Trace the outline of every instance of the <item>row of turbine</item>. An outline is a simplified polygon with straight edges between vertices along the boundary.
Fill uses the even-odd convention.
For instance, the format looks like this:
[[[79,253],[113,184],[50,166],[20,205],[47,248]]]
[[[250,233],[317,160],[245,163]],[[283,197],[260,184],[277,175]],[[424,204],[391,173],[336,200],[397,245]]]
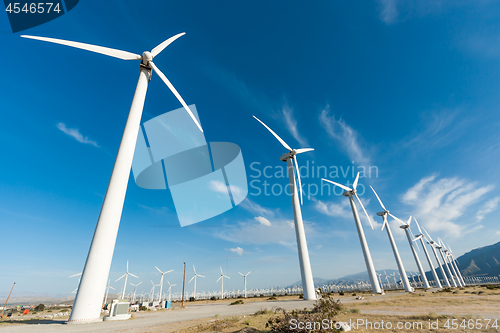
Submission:
[[[424,237],[433,250],[440,269],[447,287],[451,287],[450,280],[454,287],[466,285],[457,265],[456,259],[450,249],[446,248],[440,238],[438,243],[434,242],[424,228],[427,237],[425,237],[415,218],[420,234],[415,237],[410,228],[412,217],[405,222],[390,213],[385,207],[375,190],[370,186],[384,211],[377,213],[383,220],[382,230],[386,229],[404,287],[406,292],[410,292],[414,290],[409,282],[387,219],[388,215],[400,223],[400,228],[404,229],[419,271],[424,283],[424,287],[429,290],[430,286],[415,249],[414,242],[420,240],[438,289],[442,287],[433,264],[425,247]],[[291,192],[300,268],[305,301],[316,298],[306,239],[300,206],[303,202],[301,178],[297,158],[298,154],[315,150],[310,148],[293,149],[270,128],[254,115],[253,117],[258,121],[289,151],[282,155],[279,159],[287,163]],[[383,293],[373,263],[354,199],[354,196],[361,206],[372,228],[373,224],[356,191],[359,179],[359,171],[351,188],[324,178],[321,179],[345,190],[343,195],[349,198],[363,253],[373,292],[379,294]],[[436,249],[440,252],[444,265],[440,262]],[[298,192],[297,190],[296,177],[298,182]],[[443,265],[446,269],[447,276]]]

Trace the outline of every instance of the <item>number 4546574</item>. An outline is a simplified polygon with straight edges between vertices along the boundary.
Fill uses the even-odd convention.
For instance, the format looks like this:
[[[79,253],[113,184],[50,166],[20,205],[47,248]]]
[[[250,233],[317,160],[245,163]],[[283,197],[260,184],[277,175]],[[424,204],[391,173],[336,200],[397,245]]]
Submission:
[[[34,14],[36,13],[40,14],[45,13],[50,13],[51,11],[55,12],[60,13],[61,10],[58,2],[54,7],[54,3],[25,3],[21,9],[20,3],[8,3],[6,10],[7,12],[16,14],[21,12]]]
[[[459,319],[448,319],[445,323],[443,327],[449,329],[458,329],[460,328],[472,330],[473,329],[479,329],[483,328],[488,329],[489,327],[493,328],[498,329],[499,326],[496,318],[495,320],[489,319],[468,319],[470,320],[463,319],[460,323]]]

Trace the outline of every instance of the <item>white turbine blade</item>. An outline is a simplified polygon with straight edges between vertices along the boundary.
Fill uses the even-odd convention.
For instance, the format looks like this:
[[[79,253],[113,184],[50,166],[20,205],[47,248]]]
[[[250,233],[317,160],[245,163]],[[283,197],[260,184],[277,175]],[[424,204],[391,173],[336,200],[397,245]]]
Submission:
[[[151,54],[153,58],[159,54],[161,52],[170,44],[177,39],[182,36],[185,35],[185,32],[183,32],[169,38],[151,50]]]
[[[250,270],[246,275],[248,275],[252,272]]]
[[[216,282],[217,282],[223,277],[222,274]]]
[[[374,229],[373,226],[373,225],[369,216],[367,213],[367,212],[364,206],[359,198],[355,192],[354,194],[355,196],[363,209],[363,211],[364,211],[367,218],[371,226],[372,230]],[[359,173],[358,174],[359,176]],[[357,178],[356,179],[357,181]]]
[[[387,224],[387,220],[385,218],[383,224],[383,225],[381,229],[381,231],[384,229],[386,224]]]
[[[127,263],[127,268],[126,272],[128,273],[128,267],[129,269],[128,260]]]
[[[281,139],[278,135],[265,124],[259,119],[255,116],[252,116],[257,120],[272,133],[284,147],[290,151],[292,151],[292,149],[287,145],[285,141]]]
[[[156,266],[155,267],[161,274],[165,274]]]
[[[114,281],[116,282],[127,275],[128,274],[125,274],[116,280]]]
[[[424,235],[423,234],[423,233],[420,227],[418,222],[414,216],[413,218],[415,221],[419,230],[420,234]]]
[[[359,179],[359,172],[358,172],[354,182],[353,185],[353,190],[357,190],[356,189]]]
[[[381,206],[384,210],[384,211],[388,211],[387,210],[383,204],[381,200],[376,192],[371,185],[370,187],[374,193],[378,200]]]
[[[411,223],[412,217],[411,215],[407,222],[408,227]]]
[[[193,265],[193,269],[196,276],[196,274],[195,265]]]
[[[70,278],[81,275],[83,273],[77,273],[79,274],[75,274],[71,276],[68,277]]]
[[[138,283],[137,286],[141,284],[142,282],[142,281]]]
[[[21,35],[21,37],[49,42],[68,46],[85,50],[117,58],[124,60],[141,60],[142,58],[141,56],[136,54],[125,51],[104,47],[88,44],[77,42],[63,40],[59,39],[43,37],[26,35]]]
[[[295,155],[294,162],[297,174],[299,189],[300,196],[300,200],[301,206],[303,203],[303,196],[301,182],[301,178],[299,169],[297,159],[297,158]]]
[[[173,285],[169,285],[172,286],[176,286],[176,284],[171,284]]]
[[[302,148],[294,150],[296,151],[296,154],[304,153],[305,152],[312,151],[315,149],[311,148]]]
[[[109,288],[114,290],[116,289],[110,286],[108,286]]]
[[[168,285],[171,286],[170,282],[167,280]]]
[[[137,278],[139,277],[131,273],[128,274],[136,278]]]
[[[189,283],[194,279],[196,275],[192,277],[188,282]]]
[[[411,235],[412,239],[415,239],[415,237],[411,229],[412,228],[408,228]],[[416,246],[418,251],[420,251],[420,249],[417,242],[416,244],[415,242],[415,246]]]
[[[397,221],[404,225],[407,225],[407,223],[406,223],[400,219],[389,213],[388,214]]]
[[[335,182],[331,181],[327,179],[322,178],[322,180],[329,182],[347,191],[350,191],[353,190],[345,186]]]
[[[223,276],[223,271],[220,265],[221,276],[222,274]]]
[[[202,132],[204,131],[196,118],[185,102],[172,84],[167,78],[158,68],[151,60],[150,62],[149,62],[153,69],[168,87],[179,101],[188,113],[200,130]]]
[[[151,282],[154,288],[155,285],[151,279]]]
[[[240,272],[237,273],[241,274],[239,275],[246,276]]]
[[[223,277],[225,277],[229,279],[230,279],[230,277],[223,275]]]
[[[199,277],[205,278],[205,276],[197,274],[198,278]]]
[[[168,271],[167,271],[162,274],[165,274],[169,273],[175,270],[173,269]]]
[[[422,227],[422,228],[427,235],[430,241],[433,242],[434,242],[424,227]]]

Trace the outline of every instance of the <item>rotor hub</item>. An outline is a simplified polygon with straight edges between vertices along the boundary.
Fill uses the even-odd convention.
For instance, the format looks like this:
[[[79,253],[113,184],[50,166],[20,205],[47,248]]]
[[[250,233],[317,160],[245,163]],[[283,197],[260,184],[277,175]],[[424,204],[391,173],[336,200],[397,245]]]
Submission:
[[[149,66],[149,63],[153,60],[153,56],[152,55],[149,51],[144,51],[142,55],[142,64],[146,66]]]

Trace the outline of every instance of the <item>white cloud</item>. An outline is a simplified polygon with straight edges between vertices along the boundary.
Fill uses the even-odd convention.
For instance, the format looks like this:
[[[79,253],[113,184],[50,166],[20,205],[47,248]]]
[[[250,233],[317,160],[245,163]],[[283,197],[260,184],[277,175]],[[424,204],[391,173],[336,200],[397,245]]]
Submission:
[[[428,231],[441,231],[454,236],[458,236],[467,231],[465,225],[457,223],[457,219],[463,216],[469,207],[476,203],[487,193],[493,189],[493,186],[488,186],[480,187],[475,183],[456,178],[448,178],[436,179],[436,175],[424,178],[412,187],[403,195],[402,200],[405,203],[412,206],[419,221]]]
[[[289,107],[288,103],[284,102],[286,103],[282,106],[281,112],[285,125],[288,130],[292,135],[299,143],[302,147],[306,147],[309,145],[306,139],[301,136],[298,131],[297,124],[297,122],[293,115],[293,109]]]
[[[87,137],[85,137],[80,133],[78,129],[75,129],[67,128],[65,124],[63,123],[59,123],[55,126],[64,133],[81,143],[88,144],[92,145],[96,147],[100,147],[99,146],[96,142],[91,140]]]
[[[232,252],[238,254],[236,255],[242,256],[244,252],[244,251],[241,247],[238,247],[234,248],[226,249]]]
[[[486,215],[496,210],[500,201],[500,197],[496,197],[486,202],[478,212],[476,213],[477,221],[480,221],[484,219]]]
[[[270,226],[271,226],[271,222],[267,219],[263,217],[259,216],[254,218],[256,219],[254,220],[257,220],[261,225]]]
[[[319,119],[321,124],[331,138],[333,138],[338,145],[340,145],[349,158],[356,163],[362,165],[371,165],[369,155],[361,146],[359,142],[359,134],[353,128],[346,124],[344,120],[340,118],[336,120],[335,115],[329,116],[330,110],[329,104],[321,111]]]
[[[389,25],[394,23],[397,21],[399,14],[397,7],[397,0],[379,0],[380,7],[380,13],[379,15],[381,20],[385,23]]]
[[[346,197],[345,200],[341,200],[339,204],[330,202],[324,202],[319,200],[315,202],[314,208],[319,212],[325,215],[333,217],[352,218],[352,211],[349,203]]]
[[[228,186],[223,182],[213,180],[209,182],[209,189],[217,193],[226,194],[228,194]],[[229,185],[230,190],[234,200],[239,201],[246,196],[247,193],[241,188],[237,186],[231,185]]]
[[[247,197],[244,201],[241,202],[239,206],[252,213],[255,214],[267,216],[274,216],[274,212],[273,211],[262,206],[261,206]]]

